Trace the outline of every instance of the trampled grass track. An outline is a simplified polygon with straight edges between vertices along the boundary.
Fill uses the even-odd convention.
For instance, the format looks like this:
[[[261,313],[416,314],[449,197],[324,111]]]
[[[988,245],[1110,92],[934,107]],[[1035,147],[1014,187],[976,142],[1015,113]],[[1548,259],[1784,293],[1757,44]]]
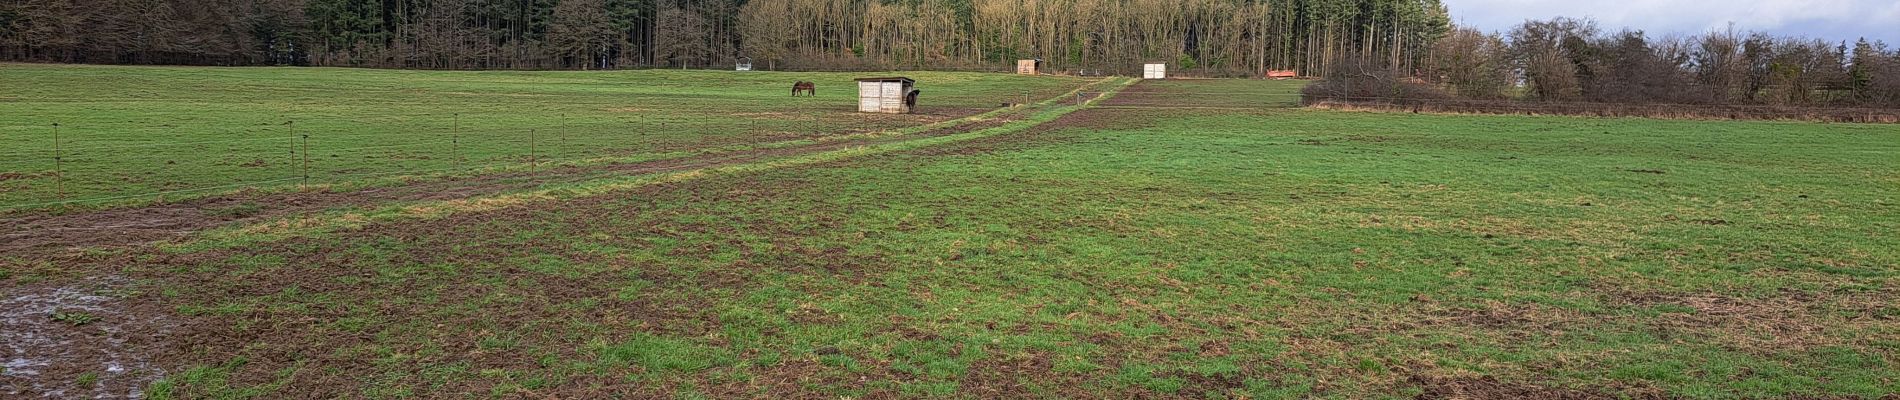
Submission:
[[[135,204],[160,195],[169,202],[251,186],[274,190],[307,184],[353,186],[387,183],[395,176],[469,174],[529,168],[531,158],[545,164],[603,159],[645,161],[690,156],[709,151],[738,151],[886,132],[981,113],[1003,101],[1020,102],[1024,94],[1042,98],[1073,89],[1085,79],[969,73],[907,72],[929,91],[916,115],[876,115],[851,112],[857,74],[706,71],[506,72],[408,71],[314,68],[195,68],[19,64],[0,63],[0,86],[8,89],[0,106],[0,162],[0,210],[56,204],[83,207]],[[789,84],[797,80],[820,82],[817,97],[789,97]]]
[[[159,240],[182,238],[207,229],[234,223],[266,221],[266,227],[296,226],[309,229],[313,219],[345,220],[360,223],[370,216],[383,217],[395,214],[426,214],[455,209],[484,209],[536,199],[553,200],[577,194],[588,194],[701,174],[734,171],[862,155],[1022,130],[1106,99],[1130,82],[1107,78],[1031,104],[1001,108],[971,116],[917,126],[882,131],[758,145],[732,150],[711,148],[693,156],[637,162],[619,158],[568,160],[546,171],[523,173],[514,165],[515,172],[458,169],[459,174],[445,177],[397,176],[393,182],[365,180],[346,185],[255,190],[156,205],[45,213],[22,212],[0,221],[17,229],[0,236],[0,250],[18,251],[47,246],[81,247],[141,244]],[[1068,104],[1075,94],[1089,89],[1103,94],[1083,104]],[[248,234],[272,228],[252,226],[237,229]],[[327,210],[329,217],[297,214]],[[374,210],[335,211],[354,207],[368,207]],[[272,220],[295,215],[297,221]]]

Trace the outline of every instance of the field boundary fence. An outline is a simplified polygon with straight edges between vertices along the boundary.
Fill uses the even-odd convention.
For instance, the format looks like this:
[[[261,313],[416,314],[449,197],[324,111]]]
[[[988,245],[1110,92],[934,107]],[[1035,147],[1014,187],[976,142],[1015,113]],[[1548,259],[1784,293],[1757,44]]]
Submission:
[[[747,118],[742,127],[713,124],[719,128],[768,133],[757,142],[701,141],[694,139],[642,139],[653,133],[700,129],[704,121],[664,113],[640,116],[636,119],[591,119],[570,121],[564,114],[548,124],[505,123],[500,127],[480,127],[460,113],[390,115],[414,121],[401,128],[374,127],[335,117],[289,118],[247,126],[214,127],[222,139],[170,134],[174,124],[158,122],[137,126],[105,123],[111,127],[53,121],[32,124],[15,137],[31,138],[0,149],[0,216],[22,211],[113,202],[139,203],[144,199],[161,202],[245,189],[302,190],[314,186],[388,183],[389,179],[516,171],[538,180],[551,166],[623,161],[640,162],[656,157],[757,150],[829,140],[824,134],[840,125],[826,113],[791,117]],[[1025,105],[1050,95],[1045,90],[1025,89],[999,93],[998,97]],[[161,133],[147,136],[89,133],[107,130]],[[871,127],[886,133],[912,127]],[[628,143],[653,144],[649,149],[629,148]]]
[[[169,196],[250,188],[278,187],[293,181],[299,189],[310,186],[369,182],[392,177],[425,176],[522,168],[531,176],[543,173],[545,165],[597,160],[607,156],[626,156],[613,147],[572,146],[566,141],[576,132],[626,134],[629,129],[668,128],[664,117],[654,125],[634,127],[615,121],[468,129],[459,113],[449,116],[446,126],[418,127],[392,133],[351,133],[346,129],[308,127],[291,118],[258,131],[258,136],[213,140],[175,140],[140,143],[90,143],[77,139],[85,130],[63,122],[42,125],[51,142],[0,150],[0,213],[60,206],[92,204],[150,197],[161,200]],[[1757,105],[1638,104],[1562,102],[1456,100],[1376,96],[1342,96],[1236,91],[1147,89],[1138,86],[1117,92],[1116,98],[1096,106],[1107,109],[1281,109],[1301,107],[1444,113],[1559,115],[1711,119],[1777,119],[1841,122],[1900,123],[1900,109],[1798,107]],[[155,176],[183,166],[173,164],[181,160],[205,166],[230,167],[234,156],[253,158],[258,166],[235,165],[244,168],[272,168],[267,174],[252,170],[230,180],[180,185],[166,183],[133,193],[97,191],[88,196],[86,185],[102,186],[103,175],[129,182],[140,176]],[[373,154],[396,158],[368,167],[340,166],[330,160],[375,161]],[[129,162],[149,165],[141,170],[95,169],[98,165]],[[1079,105],[1103,95],[1101,91],[1077,91],[1069,101]],[[825,122],[813,118],[808,124],[784,128],[792,131],[819,131]],[[1733,118],[1768,115],[1780,118]],[[776,141],[751,145],[774,146]],[[423,154],[394,153],[392,149]]]
[[[298,191],[313,185],[372,183],[373,179],[501,170],[524,169],[532,177],[548,170],[547,166],[589,161],[616,156],[614,148],[569,144],[567,131],[580,127],[612,132],[613,124],[580,124],[532,127],[465,129],[458,113],[442,131],[416,129],[408,133],[335,133],[301,126],[291,119],[264,130],[262,136],[217,140],[180,140],[127,144],[74,145],[76,129],[68,123],[48,123],[41,130],[51,138],[44,145],[0,150],[0,202],[0,213],[147,198],[162,200],[169,196],[296,184]],[[83,184],[161,174],[174,167],[209,169],[249,169],[230,181],[179,185],[122,193],[84,195]],[[363,168],[339,166],[327,160],[360,160],[393,154],[399,157],[415,157],[427,162],[389,161],[380,166]],[[145,164],[145,168],[118,168],[126,163]],[[415,150],[406,154],[390,150]],[[242,164],[231,164],[239,160],[253,160]],[[475,155],[474,147],[486,148]]]

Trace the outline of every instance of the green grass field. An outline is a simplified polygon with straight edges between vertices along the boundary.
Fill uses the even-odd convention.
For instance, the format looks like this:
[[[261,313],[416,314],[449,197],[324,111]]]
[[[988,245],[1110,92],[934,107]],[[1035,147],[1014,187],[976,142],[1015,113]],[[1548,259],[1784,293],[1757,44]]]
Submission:
[[[1040,103],[1007,123],[979,130],[671,174],[572,182],[486,198],[355,205],[305,215],[244,221],[151,246],[19,251],[7,257],[0,287],[13,294],[76,286],[111,294],[99,324],[152,335],[134,356],[162,373],[131,381],[152,398],[613,398],[1305,398],[1882,397],[1900,388],[1900,126],[1343,112],[1292,108],[1297,83],[1249,81],[1147,81],[1123,88],[1112,79],[1084,90],[1115,92],[1086,106]],[[279,74],[339,84],[372,80],[395,87],[423,77],[451,90],[492,93],[590,92],[599,82],[715,80],[710,72],[496,73],[210,69],[220,75]],[[1081,80],[942,74],[967,79],[972,95],[943,93],[969,109],[1025,83],[1055,95],[1085,84]],[[10,382],[89,387],[87,363]],[[1,80],[106,92],[106,84],[22,79],[16,71],[50,74],[64,67],[10,66]],[[23,106],[9,98],[8,115],[81,115],[106,103]],[[532,116],[610,106],[601,96],[547,99]],[[79,67],[141,83],[197,70]],[[794,110],[844,122],[848,97],[822,97]],[[678,121],[717,119],[710,105],[748,96],[720,91]],[[734,133],[656,132],[670,141],[741,134],[724,121],[699,121]],[[164,115],[258,122],[268,117],[172,109]],[[332,123],[407,129],[401,119],[338,119]],[[453,108],[507,107],[493,95]],[[781,103],[762,99],[734,110],[767,110]],[[404,112],[430,115],[437,106],[409,103]],[[228,86],[220,97],[265,96]],[[490,125],[528,124],[494,113]]]
[[[0,138],[1,208],[61,201],[55,179],[53,124],[60,124],[67,200],[112,198],[162,192],[213,193],[240,184],[268,187],[302,184],[308,157],[311,184],[342,184],[389,177],[455,173],[479,169],[528,169],[531,131],[541,167],[599,159],[648,160],[893,129],[974,114],[1029,96],[1038,100],[1071,90],[1084,80],[991,74],[923,72],[898,73],[918,79],[925,94],[918,115],[892,116],[849,113],[857,92],[853,78],[870,75],[845,73],[746,73],[714,71],[546,72],[437,72],[308,68],[222,68],[118,67],[0,64]],[[792,82],[813,80],[819,89],[815,98],[790,98]]]

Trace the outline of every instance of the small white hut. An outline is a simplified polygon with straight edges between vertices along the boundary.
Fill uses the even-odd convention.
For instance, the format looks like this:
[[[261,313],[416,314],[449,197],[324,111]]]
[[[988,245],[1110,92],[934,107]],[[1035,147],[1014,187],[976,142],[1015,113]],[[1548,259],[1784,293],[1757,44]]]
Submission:
[[[740,57],[737,61],[735,68],[736,71],[753,71],[753,63],[751,57]]]
[[[1144,65],[1143,79],[1166,79],[1166,73],[1167,69],[1165,64],[1157,63],[1150,63]]]
[[[903,114],[910,113],[916,104],[920,91],[914,88],[915,80],[904,77],[857,78],[860,91],[860,112],[875,113]]]

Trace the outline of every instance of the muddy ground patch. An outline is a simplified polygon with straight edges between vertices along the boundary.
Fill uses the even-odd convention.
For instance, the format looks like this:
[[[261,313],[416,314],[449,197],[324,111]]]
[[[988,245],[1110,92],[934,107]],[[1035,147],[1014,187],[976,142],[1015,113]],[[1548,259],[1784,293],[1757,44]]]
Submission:
[[[64,284],[27,284],[4,288],[0,297],[0,396],[12,398],[139,398],[148,384],[165,376],[166,371],[154,362],[157,355],[171,352],[177,329],[185,322],[160,309],[143,305],[128,299],[138,295],[138,287],[129,279],[113,276],[102,276]]]

